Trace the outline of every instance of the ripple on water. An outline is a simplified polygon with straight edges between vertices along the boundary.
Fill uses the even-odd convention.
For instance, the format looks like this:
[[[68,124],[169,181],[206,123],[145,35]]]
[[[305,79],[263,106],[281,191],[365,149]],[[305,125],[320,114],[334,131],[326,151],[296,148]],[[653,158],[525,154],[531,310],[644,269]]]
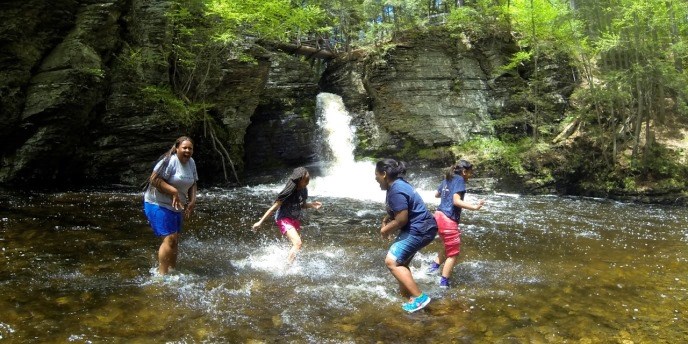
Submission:
[[[440,342],[450,332],[453,339],[479,342],[545,340],[604,342],[612,337],[650,343],[656,340],[681,341],[687,328],[680,313],[686,308],[687,273],[688,212],[682,208],[617,203],[605,200],[493,194],[474,195],[489,202],[483,211],[463,213],[460,263],[454,268],[452,289],[442,291],[437,285],[438,275],[422,274],[441,244],[438,240],[414,259],[411,269],[420,287],[434,298],[428,310],[408,317],[401,312],[396,282],[383,263],[389,243],[379,239],[379,219],[384,212],[382,203],[324,196],[325,207],[317,212],[307,211],[303,233],[304,247],[291,270],[281,270],[290,245],[273,224],[254,234],[249,227],[263,214],[283,185],[279,183],[255,188],[213,189],[201,193],[195,219],[185,224],[180,243],[179,269],[166,281],[154,280],[158,239],[152,236],[140,210],[140,194],[80,193],[9,198],[0,210],[0,244],[6,264],[0,272],[1,337],[15,343],[41,337],[45,341],[97,341],[103,338],[184,342],[279,341],[345,342],[394,341],[402,338],[417,342]],[[419,338],[415,325],[427,329]]]

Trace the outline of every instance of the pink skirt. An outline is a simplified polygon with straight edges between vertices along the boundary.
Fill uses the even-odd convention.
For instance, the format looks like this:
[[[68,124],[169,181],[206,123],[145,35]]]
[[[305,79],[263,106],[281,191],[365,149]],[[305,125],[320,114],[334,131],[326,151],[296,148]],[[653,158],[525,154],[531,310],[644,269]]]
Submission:
[[[461,231],[460,233],[458,222],[455,222],[440,211],[437,211],[433,214],[438,225],[438,233],[444,244],[445,254],[448,257],[452,257],[458,255],[460,252],[460,239]]]
[[[286,232],[290,229],[295,229],[297,232],[300,231],[300,222],[298,219],[288,218],[282,218],[278,220],[276,220],[276,223],[282,235],[286,234]]]

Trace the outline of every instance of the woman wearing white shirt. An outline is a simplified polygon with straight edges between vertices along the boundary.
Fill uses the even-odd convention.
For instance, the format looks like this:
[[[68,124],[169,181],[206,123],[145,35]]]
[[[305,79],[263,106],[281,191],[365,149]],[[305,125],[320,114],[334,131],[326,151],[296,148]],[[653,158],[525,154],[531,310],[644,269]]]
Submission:
[[[159,159],[150,177],[150,183],[144,194],[144,212],[155,235],[164,238],[158,252],[159,267],[158,272],[162,275],[167,274],[169,270],[175,268],[178,254],[178,235],[181,230],[183,217],[189,218],[195,206],[198,177],[194,160],[192,159],[193,149],[193,142],[189,137],[183,136],[176,140],[172,148]]]

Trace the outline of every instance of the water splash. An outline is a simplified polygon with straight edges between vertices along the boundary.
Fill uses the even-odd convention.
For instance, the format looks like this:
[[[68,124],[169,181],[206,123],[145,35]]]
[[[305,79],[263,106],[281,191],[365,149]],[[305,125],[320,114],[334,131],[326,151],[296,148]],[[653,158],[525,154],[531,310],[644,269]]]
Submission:
[[[0,283],[3,317],[0,323],[0,341],[18,342],[32,338],[54,341],[84,342],[106,338],[178,342],[304,342],[362,342],[369,341],[392,342],[401,337],[414,342],[439,342],[446,333],[483,342],[512,338],[541,338],[540,328],[559,333],[558,341],[603,340],[629,328],[643,341],[651,341],[659,330],[668,338],[683,338],[686,328],[680,309],[685,309],[688,215],[685,208],[626,204],[591,199],[491,194],[486,211],[463,213],[461,262],[454,268],[452,288],[443,292],[437,285],[438,275],[421,275],[429,260],[441,246],[439,240],[416,257],[411,265],[418,285],[433,298],[429,311],[408,317],[401,312],[396,282],[383,264],[388,245],[377,234],[382,204],[351,199],[335,199],[320,211],[306,211],[310,217],[304,227],[304,248],[296,260],[302,269],[292,274],[272,274],[262,259],[282,262],[290,245],[273,224],[254,235],[249,227],[264,212],[281,185],[265,185],[258,189],[205,190],[196,216],[183,231],[177,280],[169,283],[151,281],[157,245],[141,213],[132,216],[132,209],[140,210],[140,195],[130,195],[127,202],[116,202],[88,193],[52,207],[55,196],[14,197],[0,213],[0,244],[0,254],[6,261],[3,272],[8,277]],[[418,332],[411,322],[429,329],[419,337],[412,337]],[[168,319],[185,319],[171,328]],[[572,320],[562,324],[560,314],[565,314]],[[496,329],[486,339],[484,328]]]
[[[162,275],[158,272],[157,267],[151,267],[149,270],[150,277],[139,282],[141,286],[147,286],[164,285],[173,288],[177,288],[189,284],[191,284],[199,280],[200,277],[188,272],[181,272],[178,270],[171,269],[166,275]]]
[[[292,274],[298,271],[298,267],[294,267],[292,268],[287,265],[285,259],[287,256],[290,248],[287,244],[281,243],[272,243],[257,248],[255,252],[243,259],[236,260],[232,261],[232,265],[241,270],[250,269],[258,270],[276,275]],[[294,262],[294,266],[298,264],[298,262]]]

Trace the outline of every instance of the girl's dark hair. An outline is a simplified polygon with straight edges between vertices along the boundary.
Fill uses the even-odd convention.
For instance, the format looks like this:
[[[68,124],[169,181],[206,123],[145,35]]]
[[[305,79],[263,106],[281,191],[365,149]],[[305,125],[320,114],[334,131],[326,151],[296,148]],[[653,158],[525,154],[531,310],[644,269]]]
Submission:
[[[157,158],[153,166],[157,166],[160,161],[164,161],[156,171],[155,169],[150,176],[142,186],[144,190],[148,188],[148,185],[153,183],[154,177],[158,176],[166,169],[169,164],[170,159],[172,155],[176,154],[176,151],[180,144],[185,141],[190,141],[193,145],[193,140],[187,136],[182,136],[177,138],[169,150]]]
[[[376,167],[376,171],[380,173],[385,172],[390,179],[393,180],[404,176],[406,172],[406,164],[402,161],[397,161],[393,159],[384,159],[377,162]]]
[[[308,170],[303,167],[298,167],[293,170],[285,186],[282,191],[278,194],[277,199],[279,201],[283,201],[294,193],[296,189],[298,182],[308,174]]]
[[[445,172],[445,178],[446,180],[450,180],[452,179],[454,175],[460,175],[463,171],[467,170],[471,170],[473,169],[473,165],[469,162],[465,160],[459,160],[457,163],[448,168]]]

